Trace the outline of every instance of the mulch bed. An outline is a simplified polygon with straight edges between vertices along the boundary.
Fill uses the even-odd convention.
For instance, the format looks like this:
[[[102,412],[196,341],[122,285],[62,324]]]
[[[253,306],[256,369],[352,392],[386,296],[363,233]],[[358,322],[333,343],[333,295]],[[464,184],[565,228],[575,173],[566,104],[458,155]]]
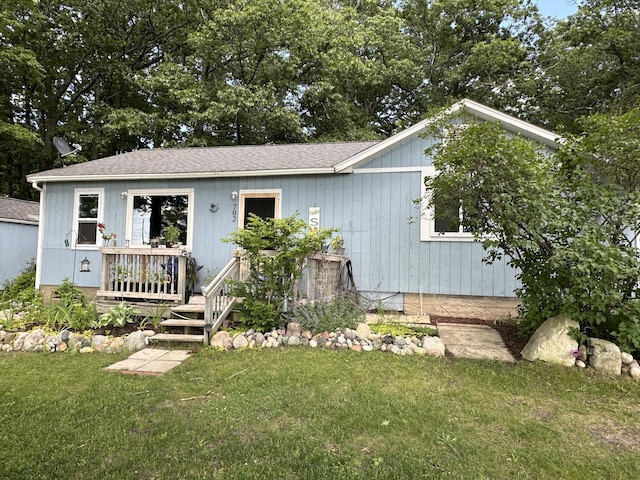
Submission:
[[[473,318],[465,318],[443,317],[432,316],[431,321],[435,323],[456,323],[469,324],[486,325],[496,330],[501,336],[507,348],[517,361],[522,358],[521,353],[527,342],[527,340],[520,337],[518,333],[518,329],[517,325],[510,321],[497,322]]]

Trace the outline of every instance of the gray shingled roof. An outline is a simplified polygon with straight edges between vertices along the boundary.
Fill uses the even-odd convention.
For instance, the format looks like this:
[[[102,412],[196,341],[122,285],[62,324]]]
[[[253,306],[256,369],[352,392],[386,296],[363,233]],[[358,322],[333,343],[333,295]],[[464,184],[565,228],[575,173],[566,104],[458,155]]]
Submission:
[[[192,148],[152,149],[144,149],[29,175],[29,180],[45,181],[50,180],[81,178],[160,176],[174,175],[198,177],[231,174],[248,175],[253,174],[258,175],[262,172],[280,172],[284,174],[301,173],[317,170],[332,170],[334,166],[378,143],[374,141],[356,142],[320,143]]]
[[[22,223],[37,224],[39,216],[39,203],[30,201],[15,199],[7,197],[0,197],[0,221],[12,223]]]

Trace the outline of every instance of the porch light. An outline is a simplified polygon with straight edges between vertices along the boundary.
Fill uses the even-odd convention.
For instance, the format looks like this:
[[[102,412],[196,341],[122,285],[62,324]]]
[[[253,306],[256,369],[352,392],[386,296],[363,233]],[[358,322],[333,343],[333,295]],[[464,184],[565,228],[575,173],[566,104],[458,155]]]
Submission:
[[[80,268],[80,272],[90,272],[90,265],[91,263],[89,259],[85,256],[85,257],[81,262]]]
[[[232,193],[231,191],[231,196],[232,200],[236,200],[237,196],[238,196],[238,192],[237,191],[233,191]]]
[[[211,203],[209,209],[210,212],[214,213],[218,211],[219,209],[219,205],[216,203]]]

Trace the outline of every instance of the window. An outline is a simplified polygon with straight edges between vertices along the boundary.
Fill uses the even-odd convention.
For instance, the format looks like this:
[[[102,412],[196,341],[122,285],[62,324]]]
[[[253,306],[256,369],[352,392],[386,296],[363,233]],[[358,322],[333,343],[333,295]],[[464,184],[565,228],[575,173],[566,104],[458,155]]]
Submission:
[[[434,167],[428,167],[423,170],[421,178],[422,182],[422,196],[423,200],[420,231],[421,241],[470,241],[474,240],[471,229],[464,224],[464,215],[458,198],[436,198],[432,203],[426,198],[427,193],[424,184],[425,177],[430,176],[435,176],[436,172]]]
[[[239,228],[243,228],[248,219],[250,214],[256,215],[262,218],[280,218],[280,206],[281,190],[242,190],[240,193],[240,205]]]
[[[74,212],[74,223],[77,234],[76,246],[89,246],[94,247],[100,245],[101,239],[98,234],[98,224],[102,216],[103,202],[103,189],[75,189]]]
[[[193,190],[132,190],[127,193],[128,212],[127,219],[127,230],[126,239],[131,246],[151,245],[151,240],[157,239],[162,240],[170,228],[175,227],[178,232],[177,241],[189,247],[192,243],[192,234],[191,230],[193,210]]]

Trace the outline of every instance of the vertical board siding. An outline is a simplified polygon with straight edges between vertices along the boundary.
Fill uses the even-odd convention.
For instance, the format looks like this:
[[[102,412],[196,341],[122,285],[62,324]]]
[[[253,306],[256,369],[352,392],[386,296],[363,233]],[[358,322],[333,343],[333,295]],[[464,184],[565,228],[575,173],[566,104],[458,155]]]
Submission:
[[[352,260],[356,286],[362,291],[489,296],[512,296],[516,285],[514,271],[502,260],[488,266],[482,262],[484,251],[479,243],[442,241],[420,242],[419,212],[413,201],[420,197],[422,180],[419,168],[432,163],[422,152],[432,143],[429,139],[415,138],[398,145],[359,169],[416,167],[415,171],[401,171],[299,176],[184,179],[169,181],[152,180],[55,184],[47,185],[42,278],[42,284],[55,284],[73,275],[73,249],[63,247],[66,232],[72,229],[74,188],[101,187],[105,192],[105,224],[124,241],[127,202],[120,193],[131,189],[194,188],[193,253],[199,265],[203,266],[201,277],[218,272],[230,259],[235,246],[222,241],[237,227],[240,199],[232,200],[230,192],[248,189],[282,189],[282,216],[289,216],[298,212],[306,222],[310,206],[320,207],[320,226],[339,228],[345,242],[346,255]],[[85,255],[92,263],[92,273],[75,275],[76,283],[98,287],[100,256],[98,250],[78,250],[76,254],[76,271]],[[214,214],[208,210],[211,203],[218,203],[219,209]]]
[[[37,250],[38,226],[8,222],[0,222],[0,245],[2,245],[2,249],[0,249],[0,291],[6,282],[13,279],[21,273],[30,262],[36,260]]]

